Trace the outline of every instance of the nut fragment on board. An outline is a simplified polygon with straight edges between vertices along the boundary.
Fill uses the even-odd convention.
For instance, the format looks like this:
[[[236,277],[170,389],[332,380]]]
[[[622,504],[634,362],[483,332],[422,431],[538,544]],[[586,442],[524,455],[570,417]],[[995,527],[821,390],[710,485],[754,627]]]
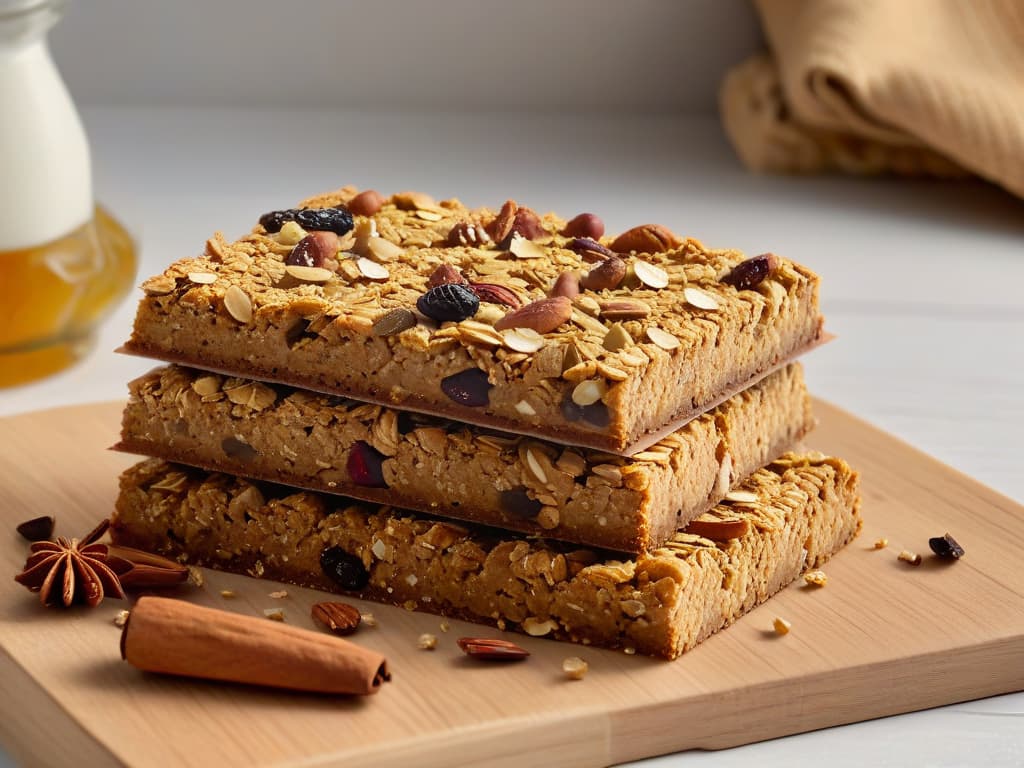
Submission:
[[[513,643],[500,639],[464,637],[457,641],[458,645],[467,655],[481,660],[504,661],[516,661],[524,659],[530,655],[528,651]]]
[[[418,638],[417,643],[417,647],[422,650],[435,650],[438,644],[438,639],[434,634],[428,633],[423,633]]]
[[[874,543],[873,548],[876,550],[880,550],[886,548],[888,545],[889,541],[886,537],[882,537],[877,539]]]
[[[904,549],[897,556],[899,560],[907,563],[912,566],[919,566],[922,561],[921,555],[906,549]]]
[[[580,657],[568,657],[562,661],[562,669],[567,678],[571,680],[582,680],[585,676],[589,669],[588,663]]]
[[[271,608],[269,609],[264,609],[263,614],[265,617],[273,621],[284,622],[285,619],[283,610],[279,608]]]
[[[776,617],[773,622],[773,627],[776,634],[781,636],[789,633],[792,625],[788,620],[780,617]]]
[[[821,570],[814,570],[808,572],[803,575],[803,580],[808,586],[823,587],[827,584],[828,580],[827,574]]]
[[[131,611],[125,610],[120,610],[115,616],[113,620],[113,624],[119,628],[123,628],[127,622]]]

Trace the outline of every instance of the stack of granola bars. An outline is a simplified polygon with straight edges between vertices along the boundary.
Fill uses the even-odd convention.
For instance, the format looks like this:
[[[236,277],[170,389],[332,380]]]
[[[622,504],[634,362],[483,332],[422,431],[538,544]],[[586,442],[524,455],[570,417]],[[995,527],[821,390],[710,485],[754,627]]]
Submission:
[[[856,475],[841,459],[792,451],[814,424],[797,356],[822,339],[817,276],[782,257],[708,249],[659,225],[640,225],[611,238],[593,213],[566,220],[509,202],[493,211],[411,192],[383,197],[346,188],[261,217],[253,232],[230,244],[217,234],[202,253],[147,281],[127,351],[173,363],[132,382],[119,449],[154,456],[125,472],[113,530],[116,540],[213,567],[332,590],[542,636],[674,658],[841,549],[860,528]]]

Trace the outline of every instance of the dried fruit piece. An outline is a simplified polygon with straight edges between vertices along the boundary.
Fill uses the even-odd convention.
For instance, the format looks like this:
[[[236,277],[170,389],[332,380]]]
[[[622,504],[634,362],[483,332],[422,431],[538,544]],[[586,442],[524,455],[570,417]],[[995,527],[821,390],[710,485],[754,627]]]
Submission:
[[[372,447],[369,443],[360,440],[354,442],[346,463],[346,468],[351,479],[355,484],[366,487],[387,487],[383,472],[383,463],[386,458],[384,454]]]
[[[52,536],[55,526],[55,518],[51,516],[41,516],[23,522],[16,527],[16,531],[24,538],[30,542],[49,540]]]
[[[491,283],[470,283],[470,287],[482,301],[504,305],[515,309],[521,307],[522,303],[518,295],[513,291],[505,286]]]
[[[312,618],[323,625],[332,632],[339,635],[349,635],[357,630],[362,618],[359,610],[353,606],[342,602],[320,602],[313,605],[311,609]]]
[[[567,678],[574,680],[582,680],[588,671],[589,667],[586,661],[578,657],[568,657],[562,661],[562,669]]]
[[[422,650],[433,650],[437,648],[438,640],[436,636],[430,633],[422,633],[417,640],[417,647]]]
[[[415,326],[417,322],[416,315],[410,310],[403,308],[394,308],[384,313],[375,320],[372,327],[373,334],[377,336],[388,336],[396,334]]]
[[[667,287],[669,283],[668,273],[663,269],[657,266],[641,260],[635,260],[632,265],[634,273],[641,283],[653,289],[661,289]]]
[[[511,234],[518,206],[513,200],[507,200],[503,205],[499,212],[493,220],[486,225],[485,229],[491,240],[497,243],[501,243]]]
[[[934,554],[941,558],[957,560],[961,558],[965,555],[965,551],[949,533],[945,533],[943,536],[930,538],[929,545]]]
[[[417,307],[424,315],[439,321],[461,321],[473,316],[479,308],[480,300],[476,294],[468,287],[460,284],[443,284],[430,289],[417,300]]]
[[[354,215],[365,216],[369,217],[374,215],[380,210],[384,203],[384,198],[380,193],[373,189],[369,189],[359,193],[349,201],[347,208]]]
[[[335,546],[323,550],[320,556],[320,563],[323,573],[344,589],[352,591],[364,589],[369,580],[369,575],[360,558],[350,554],[341,548]]]
[[[746,290],[753,289],[771,274],[778,267],[780,262],[779,257],[771,253],[766,253],[745,260],[732,269],[726,276],[722,278],[722,282],[733,286],[740,290]]]
[[[491,386],[486,373],[478,368],[471,368],[444,378],[440,381],[440,388],[451,400],[462,405],[473,407],[486,406],[489,402],[489,393]]]
[[[607,258],[598,264],[580,279],[580,286],[588,290],[598,291],[617,288],[625,278],[627,269],[624,261],[613,255]]]
[[[788,634],[792,625],[789,621],[780,617],[776,617],[773,622],[774,631],[780,636]]]
[[[526,519],[533,519],[539,514],[543,506],[540,501],[530,498],[525,487],[519,487],[513,489],[502,491],[499,496],[499,503],[502,511],[517,518]]]
[[[689,286],[684,288],[683,295],[687,303],[697,308],[711,311],[719,309],[719,305],[716,299],[709,294],[699,289]]]
[[[620,253],[654,253],[670,251],[681,246],[684,241],[668,229],[657,224],[645,224],[630,229],[618,236],[612,243],[610,247],[613,251]]]
[[[580,213],[568,222],[562,230],[561,234],[567,237],[575,237],[590,238],[596,240],[603,236],[605,229],[602,219],[595,214],[591,213]]]
[[[316,209],[309,208],[305,209],[288,209],[269,212],[261,216],[259,222],[269,233],[279,232],[286,222],[293,221],[308,231],[329,231],[339,235],[347,234],[353,227],[353,219],[350,212],[342,208],[324,208]]]
[[[481,224],[470,221],[456,223],[449,232],[444,243],[446,247],[457,247],[461,246],[474,247],[480,247],[490,243],[491,239],[486,230]]]
[[[337,253],[339,246],[339,240],[336,233],[324,231],[310,233],[301,239],[294,247],[286,260],[285,265],[322,268],[327,259],[333,258]]]
[[[613,251],[602,245],[594,239],[587,237],[577,237],[566,244],[566,248],[580,255],[583,260],[591,262],[601,261],[616,255]]]
[[[464,637],[456,641],[460,648],[469,656],[483,660],[508,661],[515,661],[524,659],[530,655],[528,651],[508,641],[497,639]]]
[[[905,549],[898,554],[898,560],[905,562],[912,566],[919,566],[922,561],[921,555]]]
[[[572,302],[564,296],[558,296],[538,300],[524,306],[506,315],[494,324],[494,328],[499,331],[514,328],[528,328],[542,334],[552,332],[564,323],[568,321],[572,313]]]
[[[237,285],[230,285],[226,291],[223,298],[224,306],[227,311],[232,318],[241,323],[249,323],[252,318],[252,301],[246,292]]]

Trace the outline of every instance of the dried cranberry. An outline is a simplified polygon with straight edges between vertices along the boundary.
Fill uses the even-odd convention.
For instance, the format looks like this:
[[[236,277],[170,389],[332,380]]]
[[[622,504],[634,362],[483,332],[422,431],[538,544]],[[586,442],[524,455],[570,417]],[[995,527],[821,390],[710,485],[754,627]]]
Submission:
[[[269,212],[260,217],[259,222],[270,233],[279,232],[283,224],[289,221],[294,221],[307,230],[330,231],[340,235],[348,233],[353,227],[353,218],[350,212],[344,208],[336,207],[335,208],[305,209],[289,209]]]
[[[778,257],[771,253],[767,253],[747,259],[739,264],[728,274],[721,281],[733,286],[740,290],[747,290],[752,289],[761,283],[778,265]]]
[[[457,403],[473,407],[483,406],[489,404],[489,392],[491,385],[485,372],[477,368],[471,368],[444,378],[440,383],[441,388],[445,395]]]
[[[582,407],[583,412],[582,416],[583,420],[594,427],[603,428],[607,428],[610,423],[610,414],[606,405],[603,402],[599,401],[589,405]]]
[[[933,552],[940,558],[957,560],[964,556],[965,551],[951,535],[947,533],[944,536],[929,538],[929,545]]]
[[[351,479],[357,485],[369,487],[387,487],[383,473],[383,463],[386,457],[380,452],[364,441],[355,441],[347,459],[347,469]]]
[[[525,486],[500,492],[499,502],[501,509],[508,514],[517,518],[531,519],[536,517],[540,512],[543,506],[538,500],[529,498]]]
[[[479,309],[480,299],[470,288],[464,285],[451,283],[434,286],[417,300],[417,307],[422,314],[439,321],[461,321],[473,316]]]
[[[322,551],[320,558],[320,563],[323,573],[344,589],[352,591],[360,590],[366,587],[369,581],[369,575],[360,558],[353,555],[338,547],[331,547]]]

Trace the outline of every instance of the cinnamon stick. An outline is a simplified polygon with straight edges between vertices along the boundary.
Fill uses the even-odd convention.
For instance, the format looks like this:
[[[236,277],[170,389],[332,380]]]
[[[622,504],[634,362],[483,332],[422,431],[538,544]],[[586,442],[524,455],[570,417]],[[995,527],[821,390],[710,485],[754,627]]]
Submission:
[[[122,657],[132,665],[145,671],[316,692],[365,695],[374,693],[390,678],[383,655],[339,638],[257,618],[199,606],[180,600],[148,596],[136,602],[122,631],[121,646]]]

